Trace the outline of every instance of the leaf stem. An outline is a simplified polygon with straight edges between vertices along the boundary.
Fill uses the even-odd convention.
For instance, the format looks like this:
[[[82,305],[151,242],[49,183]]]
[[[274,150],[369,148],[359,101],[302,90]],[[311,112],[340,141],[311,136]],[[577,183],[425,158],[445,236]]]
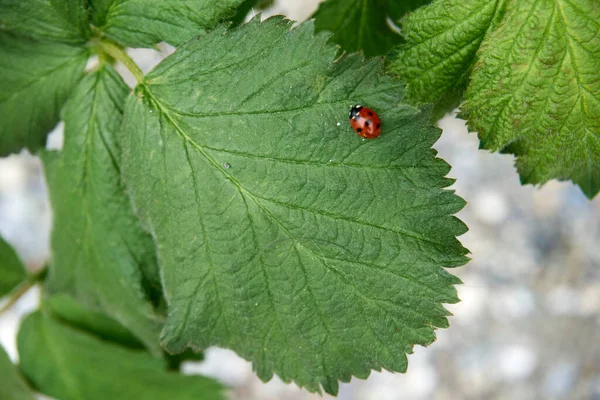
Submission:
[[[106,40],[102,40],[99,44],[101,49],[107,54],[117,60],[121,62],[131,73],[139,84],[143,82],[144,76],[141,70],[137,65],[126,53],[122,48],[115,44]]]
[[[28,276],[28,278],[15,288],[11,294],[9,300],[0,310],[0,315],[7,311],[26,293],[38,282],[44,279],[46,275],[47,271],[47,267],[45,265],[42,269]]]

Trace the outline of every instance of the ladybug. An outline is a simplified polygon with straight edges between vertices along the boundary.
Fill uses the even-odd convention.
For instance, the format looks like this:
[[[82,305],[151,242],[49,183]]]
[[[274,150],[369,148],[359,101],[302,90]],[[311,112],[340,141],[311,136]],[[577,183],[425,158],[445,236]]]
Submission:
[[[376,112],[369,108],[359,105],[355,105],[350,108],[349,114],[350,124],[353,130],[359,135],[364,138],[371,139],[377,138],[381,132],[381,121]]]

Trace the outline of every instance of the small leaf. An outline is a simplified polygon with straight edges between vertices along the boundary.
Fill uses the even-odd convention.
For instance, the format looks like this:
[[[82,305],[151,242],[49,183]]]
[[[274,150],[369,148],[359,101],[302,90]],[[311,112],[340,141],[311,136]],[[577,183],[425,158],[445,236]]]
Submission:
[[[44,300],[44,306],[52,315],[57,320],[89,332],[104,340],[115,342],[124,346],[141,349],[145,346],[122,325],[104,314],[86,307],[71,297],[63,294],[59,294],[50,297]]]
[[[25,36],[36,39],[42,39],[66,43],[85,43],[91,34],[88,21],[88,16],[84,0],[0,0],[0,30],[8,31],[20,36]]]
[[[406,100],[414,104],[445,102],[452,108],[457,102],[447,102],[449,98],[460,98],[467,85],[477,52],[483,40],[498,24],[504,14],[507,0],[475,0],[471,1],[453,0],[438,0],[430,5],[419,9],[402,20],[402,31],[407,43],[403,46],[392,63],[391,70],[399,74],[407,83]]]
[[[143,286],[147,285],[144,272],[157,269],[152,238],[141,230],[120,181],[120,150],[119,137],[123,106],[129,90],[117,73],[108,65],[100,70],[86,76],[75,90],[64,111],[65,139],[63,152],[50,152],[43,154],[54,217],[52,236],[52,261],[50,268],[48,287],[52,293],[69,293],[86,305],[111,317],[135,334],[154,354],[159,354],[158,337],[162,322],[153,309]]]
[[[5,400],[34,400],[34,397],[18,372],[17,369],[8,356],[2,346],[0,346],[0,399]]]
[[[466,263],[465,250],[454,237],[465,232],[465,226],[452,215],[463,207],[465,202],[444,188],[453,181],[444,178],[450,167],[430,149],[441,133],[429,124],[429,113],[401,104],[403,85],[382,74],[380,60],[364,62],[356,55],[336,59],[337,48],[326,44],[327,35],[314,35],[311,22],[290,30],[290,23],[274,17],[259,25],[256,19],[229,32],[222,28],[185,44],[147,76],[147,80],[127,102],[124,120],[123,172],[137,210],[156,240],[169,312],[162,340],[168,351],[181,352],[187,347],[201,350],[212,344],[230,348],[249,360],[264,381],[276,373],[286,382],[292,380],[314,392],[323,386],[327,392],[336,393],[339,380],[368,376],[371,369],[406,370],[406,355],[414,344],[428,345],[435,339],[434,327],[447,327],[447,312],[441,304],[458,302],[453,284],[460,282],[442,268]],[[349,128],[348,106],[359,103],[371,106],[382,117],[382,134],[377,140],[364,141]]]
[[[345,50],[351,52],[363,50],[366,56],[382,55],[388,52],[393,46],[402,42],[402,36],[392,28],[387,20],[396,21],[406,13],[432,1],[430,0],[410,0],[406,1],[390,0],[328,0],[320,4],[319,8],[314,15],[316,31],[329,31],[333,33],[332,41],[338,44]]]
[[[13,248],[0,237],[0,297],[4,296],[13,290],[13,289],[27,278],[27,272],[21,261]]]
[[[516,164],[523,183],[543,184],[551,179],[570,180],[577,184],[590,199],[600,191],[600,4],[595,0],[574,1],[570,0],[523,0],[509,3],[506,18],[497,30],[484,41],[467,93],[462,115],[467,118],[470,129],[478,131],[482,148],[516,154],[518,158]]]
[[[224,399],[220,385],[210,379],[197,376],[184,376],[180,374],[167,372],[165,363],[145,352],[128,349],[100,340],[79,330],[70,328],[41,313],[37,312],[27,317],[23,323],[17,339],[22,371],[36,389],[45,394],[63,400],[104,400],[108,399],[121,400],[141,399],[148,400],[209,400]]]
[[[242,0],[164,0],[148,2],[147,0],[89,0],[92,11],[92,20],[107,36],[124,46],[135,47],[151,47],[158,42],[165,41],[176,47],[197,35],[205,33],[207,29],[213,28],[220,21],[233,14],[236,7],[241,4]]]
[[[24,146],[33,152],[45,145],[47,133],[57,124],[62,106],[82,75],[88,56],[85,49],[64,44],[34,41],[30,39],[14,36],[10,33],[0,32],[0,104],[0,156],[20,151]]]

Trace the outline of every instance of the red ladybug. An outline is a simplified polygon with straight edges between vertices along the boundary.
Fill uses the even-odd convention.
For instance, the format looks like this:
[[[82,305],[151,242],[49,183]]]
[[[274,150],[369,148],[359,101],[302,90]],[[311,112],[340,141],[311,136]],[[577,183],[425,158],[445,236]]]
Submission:
[[[359,135],[364,138],[371,139],[377,138],[381,132],[381,121],[376,112],[369,108],[360,105],[356,105],[351,107],[349,114],[350,123],[353,130]]]

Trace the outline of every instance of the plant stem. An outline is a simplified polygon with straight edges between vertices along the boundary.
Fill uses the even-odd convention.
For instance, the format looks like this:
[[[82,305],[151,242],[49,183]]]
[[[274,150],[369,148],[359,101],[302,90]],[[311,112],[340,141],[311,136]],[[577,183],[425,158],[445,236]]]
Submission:
[[[33,274],[29,275],[29,277],[18,286],[14,289],[10,296],[8,303],[3,306],[0,310],[0,315],[7,311],[26,293],[38,282],[44,279],[47,272],[47,267],[43,267],[41,270]]]
[[[122,63],[131,73],[134,77],[138,83],[142,83],[144,78],[143,73],[137,65],[126,53],[122,48],[113,43],[108,41],[102,40],[100,43],[100,47],[104,52]]]

